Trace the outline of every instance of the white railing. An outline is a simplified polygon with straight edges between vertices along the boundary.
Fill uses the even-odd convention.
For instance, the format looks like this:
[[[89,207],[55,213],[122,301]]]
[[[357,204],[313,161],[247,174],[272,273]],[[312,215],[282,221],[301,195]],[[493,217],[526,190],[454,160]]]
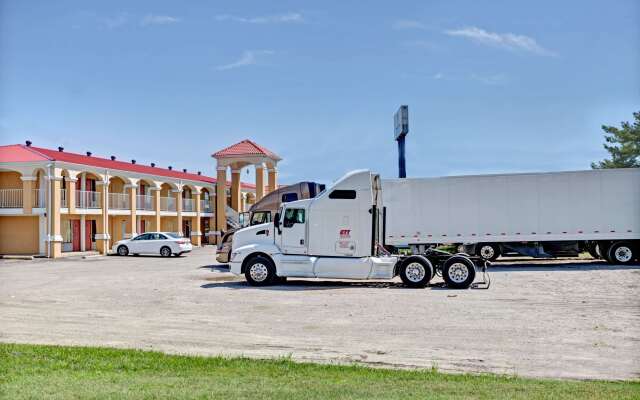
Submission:
[[[99,192],[78,190],[76,193],[76,208],[101,208],[101,204],[100,197],[101,193]]]
[[[160,200],[161,211],[176,211],[176,199],[173,197],[161,197]]]
[[[0,189],[0,208],[23,208],[23,189]]]
[[[112,209],[126,210],[130,208],[129,199],[129,194],[121,193],[109,193],[109,208]]]
[[[67,201],[67,195],[66,197],[67,190],[65,189],[60,189],[60,207],[65,208],[69,207],[68,206]]]
[[[139,210],[154,210],[154,207],[153,196],[147,195],[137,195],[136,208]]]
[[[45,206],[45,191],[41,189],[31,189],[33,190],[32,195],[32,208],[44,208]]]
[[[183,205],[183,211],[192,212],[190,211],[195,211],[193,199],[188,198],[184,198],[182,199]]]
[[[201,213],[202,212],[211,213],[212,211],[212,206],[210,201],[204,200],[200,200]]]

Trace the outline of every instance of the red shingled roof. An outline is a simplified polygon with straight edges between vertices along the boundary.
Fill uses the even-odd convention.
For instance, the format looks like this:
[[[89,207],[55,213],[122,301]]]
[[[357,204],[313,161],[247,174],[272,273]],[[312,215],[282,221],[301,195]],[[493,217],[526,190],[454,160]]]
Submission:
[[[134,164],[127,162],[108,159],[94,156],[90,156],[64,151],[60,151],[32,146],[18,145],[12,145],[0,146],[0,162],[22,162],[45,161],[58,161],[90,166],[131,172],[143,174],[152,175],[210,183],[216,183],[215,178],[202,175],[157,167],[153,167],[141,164]],[[255,185],[242,183],[242,186],[246,188],[255,188]]]
[[[20,145],[8,145],[4,146],[0,146],[0,162],[23,162],[44,161],[51,160],[44,155],[34,151],[30,150],[28,147]]]
[[[279,156],[264,147],[257,144],[251,140],[245,139],[245,140],[225,148],[211,155],[216,158],[221,157],[235,156],[258,155],[266,156],[278,160],[282,159]]]

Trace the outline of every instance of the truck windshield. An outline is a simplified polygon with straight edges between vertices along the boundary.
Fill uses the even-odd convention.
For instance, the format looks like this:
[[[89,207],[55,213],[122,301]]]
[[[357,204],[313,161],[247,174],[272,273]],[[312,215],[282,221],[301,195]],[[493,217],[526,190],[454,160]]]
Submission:
[[[251,215],[251,220],[250,225],[256,225],[266,223],[271,221],[271,214],[268,210],[263,212],[254,212],[252,216]]]

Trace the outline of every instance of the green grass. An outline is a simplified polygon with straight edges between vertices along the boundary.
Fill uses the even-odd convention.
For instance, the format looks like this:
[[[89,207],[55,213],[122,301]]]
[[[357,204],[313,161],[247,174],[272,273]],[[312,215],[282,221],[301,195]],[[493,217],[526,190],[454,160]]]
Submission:
[[[563,399],[625,399],[640,398],[640,382],[624,382],[543,380],[491,375],[461,375],[440,373],[434,370],[416,371],[377,369],[358,366],[344,366],[297,363],[287,359],[273,360],[257,360],[238,358],[173,356],[155,352],[98,348],[0,344],[0,399],[76,399],[80,398],[149,399],[161,398],[184,399],[220,398],[224,399],[297,398],[313,399],[354,398],[377,399],[405,398],[534,399],[544,398]]]

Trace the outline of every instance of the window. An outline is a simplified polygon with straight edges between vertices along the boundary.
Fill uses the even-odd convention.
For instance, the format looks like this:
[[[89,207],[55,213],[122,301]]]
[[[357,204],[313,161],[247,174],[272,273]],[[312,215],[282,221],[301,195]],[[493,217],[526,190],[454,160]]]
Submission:
[[[177,234],[173,233],[166,233],[169,237],[177,239],[181,238],[181,236]],[[168,239],[163,235],[159,235],[161,236],[160,239]]]
[[[160,234],[155,234],[154,240],[165,240],[169,239],[164,235]],[[172,237],[174,236],[172,235],[171,235]]]
[[[150,240],[151,238],[151,234],[142,234],[133,239],[134,240]]]
[[[251,218],[250,225],[256,225],[266,223],[271,221],[271,215],[270,211],[265,211],[263,212],[254,212]]]
[[[356,199],[356,191],[354,190],[333,190],[329,195],[330,200],[331,199]]]
[[[298,200],[298,196],[297,193],[293,192],[295,193],[286,193],[282,195],[282,202],[285,203]]]
[[[302,224],[305,223],[305,209],[289,208],[285,212],[284,220],[283,224],[285,228],[293,227],[294,224],[298,223]]]

